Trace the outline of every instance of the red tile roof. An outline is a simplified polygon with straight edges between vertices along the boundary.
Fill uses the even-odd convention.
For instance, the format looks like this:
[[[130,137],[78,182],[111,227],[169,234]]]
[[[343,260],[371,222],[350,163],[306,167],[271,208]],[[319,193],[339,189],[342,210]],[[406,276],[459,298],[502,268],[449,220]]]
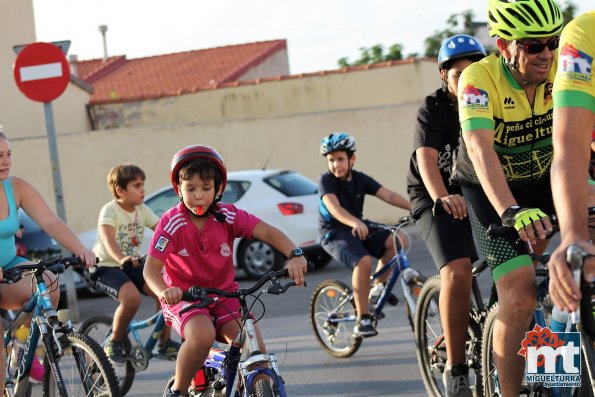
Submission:
[[[94,93],[91,97],[91,104],[125,102],[146,99],[152,99],[189,93],[237,80],[251,68],[259,64],[276,52],[288,48],[284,39],[271,41],[243,44],[148,57],[128,60],[123,56],[111,57],[105,62],[100,59],[76,62],[77,75],[94,88]]]

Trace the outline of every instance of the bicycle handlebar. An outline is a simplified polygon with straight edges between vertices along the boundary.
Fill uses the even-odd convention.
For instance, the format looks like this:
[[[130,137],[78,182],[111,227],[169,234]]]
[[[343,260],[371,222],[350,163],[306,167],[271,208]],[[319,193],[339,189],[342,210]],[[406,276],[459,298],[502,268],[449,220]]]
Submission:
[[[375,229],[380,230],[384,229],[389,230],[394,232],[394,231],[412,223],[414,223],[410,216],[404,216],[397,219],[397,223],[394,225],[390,225],[373,221],[368,220],[364,220],[364,224],[365,223],[369,229]]]
[[[566,260],[569,265],[574,277],[576,283],[581,292],[582,298],[579,304],[577,311],[572,313],[572,322],[577,323],[579,319],[586,333],[592,336],[595,336],[595,320],[592,314],[593,312],[591,299],[592,293],[590,283],[584,281],[582,276],[585,259],[593,256],[578,245],[572,244],[567,248],[566,255]]]
[[[289,277],[288,269],[281,269],[283,270],[269,272],[256,281],[251,287],[234,291],[226,291],[214,288],[204,288],[197,286],[193,286],[183,293],[182,300],[190,302],[197,302],[181,310],[180,315],[193,308],[202,308],[206,307],[217,300],[217,297],[236,298],[252,294],[258,290],[266,283],[270,281],[271,285],[263,292],[276,295],[284,293],[291,287],[296,285],[295,281],[291,281],[285,284],[281,284],[280,278]],[[308,263],[308,268],[312,268],[311,263]],[[210,295],[216,295],[216,297],[208,296]],[[304,286],[308,285],[304,281]]]
[[[32,273],[42,272],[45,270],[49,270],[56,274],[61,273],[68,267],[77,266],[81,265],[82,261],[77,257],[67,257],[65,258],[57,258],[52,260],[46,261],[39,260],[37,263],[20,265],[14,268],[3,270],[3,278],[0,283],[13,284],[21,280],[25,271],[33,271]]]

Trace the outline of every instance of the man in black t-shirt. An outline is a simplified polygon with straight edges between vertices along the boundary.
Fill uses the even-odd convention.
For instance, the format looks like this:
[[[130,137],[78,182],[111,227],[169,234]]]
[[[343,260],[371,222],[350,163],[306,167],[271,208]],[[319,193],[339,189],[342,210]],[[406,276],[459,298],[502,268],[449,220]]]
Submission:
[[[321,140],[320,152],[327,160],[328,172],[322,174],[319,183],[320,204],[319,215],[320,230],[323,235],[321,244],[324,249],[338,261],[353,269],[352,284],[357,314],[357,319],[353,335],[365,337],[378,335],[370,318],[368,306],[368,298],[373,258],[378,258],[378,267],[381,267],[395,255],[389,230],[370,233],[363,219],[363,210],[365,194],[373,195],[390,204],[410,211],[409,202],[402,196],[382,186],[372,178],[361,172],[352,169],[356,159],[354,138],[345,133],[335,132]]]

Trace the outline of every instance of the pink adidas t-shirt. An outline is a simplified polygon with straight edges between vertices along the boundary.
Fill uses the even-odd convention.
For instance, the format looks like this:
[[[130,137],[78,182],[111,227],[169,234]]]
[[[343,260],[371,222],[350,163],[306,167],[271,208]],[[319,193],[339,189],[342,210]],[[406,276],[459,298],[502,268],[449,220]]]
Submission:
[[[164,262],[164,281],[169,286],[176,286],[185,291],[194,285],[206,288],[216,288],[224,290],[236,290],[239,285],[235,281],[235,272],[233,264],[233,242],[236,237],[252,238],[252,231],[260,219],[230,204],[219,204],[218,211],[226,215],[226,222],[217,222],[211,214],[201,232],[191,223],[190,215],[182,203],[179,204],[163,214],[156,228],[149,251],[150,255]]]

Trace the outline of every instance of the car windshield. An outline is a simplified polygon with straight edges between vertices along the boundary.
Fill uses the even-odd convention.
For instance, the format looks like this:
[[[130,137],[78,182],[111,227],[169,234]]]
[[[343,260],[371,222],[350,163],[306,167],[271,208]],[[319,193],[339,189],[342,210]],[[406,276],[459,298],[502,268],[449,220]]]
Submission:
[[[273,175],[263,180],[270,186],[282,193],[288,197],[304,196],[308,195],[317,194],[317,185],[306,177],[296,172],[286,171]]]

